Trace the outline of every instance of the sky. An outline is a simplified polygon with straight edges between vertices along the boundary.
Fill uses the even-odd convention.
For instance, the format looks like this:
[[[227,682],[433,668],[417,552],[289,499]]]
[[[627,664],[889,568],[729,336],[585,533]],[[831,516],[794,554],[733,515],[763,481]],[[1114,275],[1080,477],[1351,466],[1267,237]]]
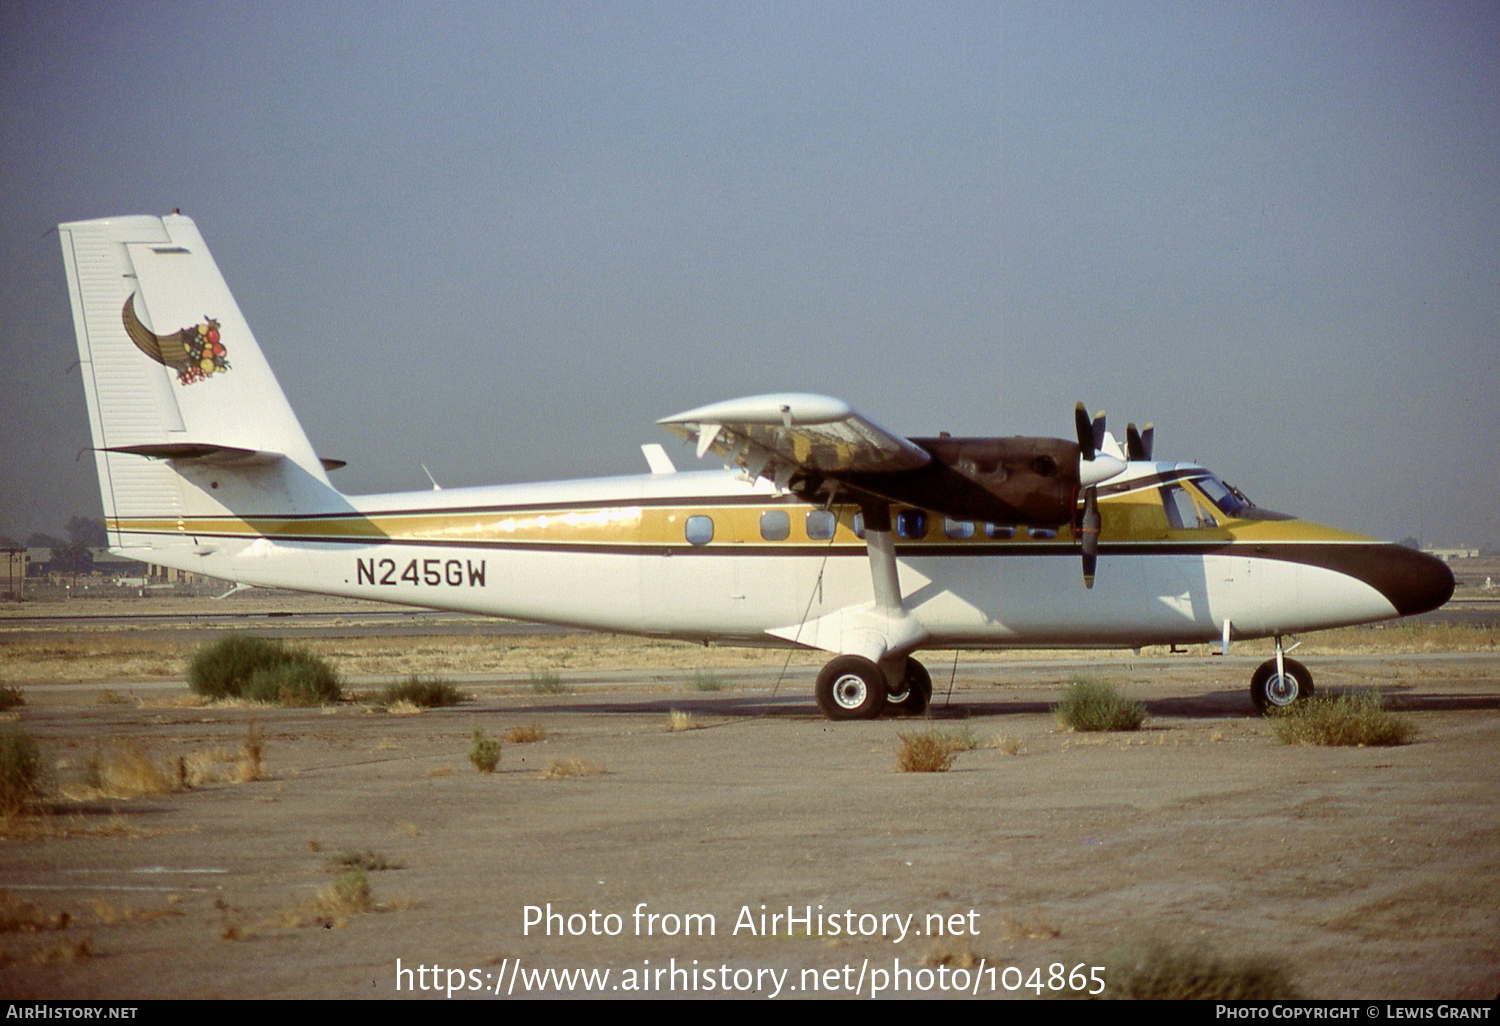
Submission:
[[[1155,421],[1158,458],[1201,462],[1266,506],[1384,538],[1500,548],[1500,4],[1424,2],[784,3],[0,3],[0,534],[60,533],[69,515],[100,515],[56,223],[179,208],[196,221],[318,453],[350,462],[332,478],[347,493],[429,488],[423,465],[445,486],[645,472],[640,442],[662,442],[683,468],[694,456],[653,421],[702,403],[770,391],[827,392],[901,435],[1071,435],[1073,402],[1108,410],[1111,426]]]

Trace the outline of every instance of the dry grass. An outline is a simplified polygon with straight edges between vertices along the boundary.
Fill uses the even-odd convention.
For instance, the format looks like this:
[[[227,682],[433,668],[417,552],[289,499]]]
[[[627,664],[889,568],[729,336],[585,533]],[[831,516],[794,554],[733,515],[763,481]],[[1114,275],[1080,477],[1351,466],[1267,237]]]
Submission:
[[[183,758],[185,773],[184,778],[188,787],[197,787],[204,784],[230,781],[236,778],[234,767],[236,755],[223,747],[206,750],[198,750],[190,753]]]
[[[946,772],[950,770],[958,754],[975,747],[966,740],[947,733],[933,730],[898,733],[896,768],[898,772]]]
[[[39,966],[66,965],[88,960],[93,957],[92,938],[83,938],[77,941],[59,941],[43,948],[37,949],[23,955],[12,956],[8,952],[0,951],[0,964],[23,963]]]
[[[428,677],[412,674],[403,682],[387,686],[380,694],[377,701],[391,712],[395,712],[395,706],[399,705],[421,709],[452,706],[467,700],[466,696],[445,679],[438,677]]]
[[[1014,756],[1024,754],[1026,750],[1023,742],[1018,739],[1008,738],[1002,735],[996,735],[987,746],[1006,755]]]
[[[1334,746],[1395,746],[1410,743],[1416,733],[1415,725],[1408,720],[1385,710],[1378,696],[1316,695],[1284,711],[1278,711],[1270,718],[1270,729],[1285,744]]]
[[[257,724],[251,723],[247,728],[246,735],[241,744],[237,768],[237,781],[242,782],[253,782],[263,778],[263,767],[264,745],[262,734]]]
[[[981,965],[982,957],[966,947],[957,948],[937,947],[927,953],[920,964],[932,968],[944,966],[954,969],[973,969]]]
[[[115,815],[101,823],[93,821],[97,817],[67,816],[43,814],[0,818],[0,840],[21,842],[69,838],[99,838],[142,839],[199,832],[199,826],[166,829],[141,827],[128,822],[123,816]]]
[[[184,912],[168,908],[136,908],[115,906],[101,898],[94,901],[94,913],[101,924],[112,924],[124,922],[136,922],[151,921],[168,918],[179,918],[184,916]]]
[[[361,852],[353,851],[345,852],[333,857],[329,863],[329,871],[348,872],[356,870],[367,872],[374,872],[404,869],[403,864],[392,859],[382,853],[368,850]]]
[[[788,653],[771,649],[704,648],[694,643],[601,634],[575,634],[491,636],[470,634],[415,637],[308,638],[305,647],[330,661],[344,675],[400,677],[410,674],[452,674],[525,675],[540,666],[562,671],[631,669],[646,664],[690,671],[781,666]],[[181,678],[196,646],[189,641],[134,634],[127,628],[89,628],[78,630],[51,630],[0,643],[0,679],[16,684],[129,682]],[[1305,652],[1314,654],[1489,651],[1500,649],[1500,629],[1458,625],[1394,624],[1341,629],[1302,636]],[[270,611],[326,612],[332,622],[338,601],[285,595],[268,597],[255,606]],[[1038,650],[1007,652],[1007,660],[1109,657],[1109,653],[1087,650]],[[87,610],[128,614],[144,607],[137,601],[90,600]],[[152,611],[195,611],[199,603],[152,599],[145,606]],[[791,666],[813,668],[826,661],[813,650],[792,652]],[[26,603],[26,615],[55,615],[65,604]],[[1270,642],[1239,642],[1235,653],[1270,653]],[[993,652],[961,652],[957,665],[994,660]],[[934,665],[953,658],[952,651],[929,653]],[[1153,647],[1144,651],[1152,656],[1166,649]]]
[[[0,711],[9,710],[26,704],[24,697],[19,688],[7,685],[0,687]]]
[[[1224,957],[1199,948],[1176,948],[1163,944],[1152,944],[1138,951],[1115,952],[1099,963],[1109,966],[1106,989],[1100,997],[1108,999],[1159,1000],[1260,1000],[1293,999],[1301,997],[1284,966],[1273,960],[1254,957]]]
[[[279,924],[289,927],[303,927],[313,925],[343,928],[353,917],[377,910],[372,900],[372,894],[365,871],[354,868],[319,890],[315,898],[301,906],[282,914]]]
[[[155,759],[134,743],[127,743],[91,757],[87,764],[85,784],[81,792],[75,790],[70,796],[84,799],[103,797],[123,799],[181,792],[189,787],[186,759],[178,758],[164,763]]]
[[[507,743],[520,744],[539,742],[547,738],[547,732],[540,726],[536,724],[526,724],[511,727],[503,736],[502,740]]]
[[[385,710],[388,714],[399,716],[418,715],[425,711],[423,707],[404,699],[400,699],[385,706]]]
[[[429,770],[423,773],[424,778],[437,778],[452,776],[455,772],[452,766],[441,766]]]
[[[7,892],[0,890],[0,933],[22,932],[29,933],[66,929],[71,921],[70,913],[63,911],[51,912],[38,905],[14,897]]]
[[[669,732],[676,732],[692,730],[701,726],[690,712],[678,710],[671,710],[662,728]]]
[[[124,705],[135,704],[135,699],[129,696],[121,695],[115,691],[106,689],[98,693],[94,703],[101,705]]]
[[[586,759],[573,758],[564,760],[550,759],[548,766],[537,774],[540,779],[558,779],[572,777],[600,775],[606,772],[603,767]]]

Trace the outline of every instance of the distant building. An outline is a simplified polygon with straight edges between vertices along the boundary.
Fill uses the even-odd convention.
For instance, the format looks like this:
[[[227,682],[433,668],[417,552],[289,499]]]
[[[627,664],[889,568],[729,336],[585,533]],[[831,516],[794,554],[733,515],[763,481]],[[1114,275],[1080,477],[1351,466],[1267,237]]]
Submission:
[[[1479,558],[1480,550],[1476,548],[1441,548],[1429,547],[1421,550],[1426,553],[1448,562],[1461,559]]]

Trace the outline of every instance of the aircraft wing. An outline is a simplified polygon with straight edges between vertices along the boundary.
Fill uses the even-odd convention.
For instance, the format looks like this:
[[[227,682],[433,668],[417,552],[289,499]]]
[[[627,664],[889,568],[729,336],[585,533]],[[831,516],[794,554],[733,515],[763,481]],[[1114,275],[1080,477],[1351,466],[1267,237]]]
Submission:
[[[838,398],[806,393],[777,393],[722,401],[663,418],[657,422],[680,437],[696,441],[699,458],[710,451],[745,469],[753,477],[765,476],[782,489],[797,471],[834,476],[856,473],[887,473],[924,468],[933,458],[926,450],[868,420]]]

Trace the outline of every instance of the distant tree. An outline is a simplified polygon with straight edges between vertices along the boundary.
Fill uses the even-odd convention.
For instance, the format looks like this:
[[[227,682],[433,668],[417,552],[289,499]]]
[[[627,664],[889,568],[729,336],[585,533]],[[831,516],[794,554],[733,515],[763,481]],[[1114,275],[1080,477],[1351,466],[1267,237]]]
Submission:
[[[73,515],[67,522],[65,527],[69,540],[73,543],[95,548],[102,548],[108,546],[108,541],[103,520],[77,515]]]
[[[22,547],[18,541],[12,537],[7,535],[0,535],[0,549],[18,549]]]
[[[89,573],[93,567],[93,558],[89,546],[74,542],[69,542],[53,548],[51,566],[52,572],[69,573],[75,575]]]
[[[33,532],[26,537],[26,548],[44,548],[55,549],[63,547],[67,544],[64,540],[42,532]]]
[[[1400,540],[1398,543],[1401,546],[1419,550],[1422,548],[1421,541],[1417,538],[1413,536],[1409,536]]]

